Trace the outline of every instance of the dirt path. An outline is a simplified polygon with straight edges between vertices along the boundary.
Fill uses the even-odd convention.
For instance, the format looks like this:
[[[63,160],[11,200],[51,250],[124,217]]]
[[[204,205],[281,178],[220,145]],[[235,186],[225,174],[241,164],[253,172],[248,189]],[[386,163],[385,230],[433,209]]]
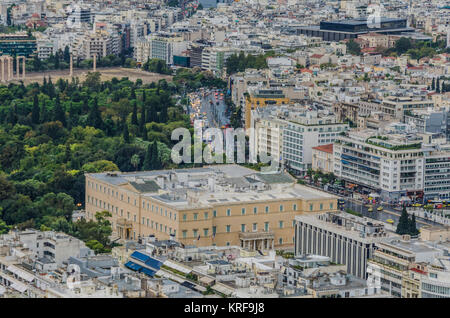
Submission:
[[[96,72],[100,72],[102,80],[110,80],[115,77],[119,79],[123,77],[128,77],[129,80],[134,81],[141,79],[145,85],[146,84],[164,79],[167,81],[172,81],[172,77],[173,76],[147,72],[137,69],[133,69],[117,67],[110,68],[97,68]],[[70,80],[69,71],[68,69],[66,70],[59,70],[28,73],[23,81],[25,85],[35,82],[42,83],[44,79],[42,78],[51,76],[53,83],[56,83],[57,80],[61,78]],[[74,69],[73,73],[73,77],[78,77],[82,81],[83,81],[87,73],[92,71],[92,69]],[[16,79],[10,82],[19,82]]]

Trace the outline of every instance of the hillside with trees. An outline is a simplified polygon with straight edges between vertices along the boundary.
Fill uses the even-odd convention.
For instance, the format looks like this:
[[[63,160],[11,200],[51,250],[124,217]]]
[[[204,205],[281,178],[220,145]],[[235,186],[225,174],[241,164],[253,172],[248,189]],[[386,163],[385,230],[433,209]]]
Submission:
[[[5,232],[10,227],[25,228],[50,229],[67,232],[90,241],[101,251],[106,242],[93,235],[79,233],[94,229],[104,218],[97,222],[71,223],[72,210],[84,207],[85,187],[84,174],[113,170],[128,171],[171,168],[170,149],[176,141],[171,141],[172,130],[179,127],[190,128],[190,120],[177,100],[181,99],[181,95],[200,86],[220,86],[224,84],[199,71],[179,69],[173,82],[160,81],[144,85],[141,80],[133,82],[125,78],[101,82],[99,73],[88,73],[84,83],[75,78],[70,81],[61,79],[54,83],[51,78],[45,78],[42,84],[34,83],[28,85],[11,83],[7,86],[0,85],[0,231]]]

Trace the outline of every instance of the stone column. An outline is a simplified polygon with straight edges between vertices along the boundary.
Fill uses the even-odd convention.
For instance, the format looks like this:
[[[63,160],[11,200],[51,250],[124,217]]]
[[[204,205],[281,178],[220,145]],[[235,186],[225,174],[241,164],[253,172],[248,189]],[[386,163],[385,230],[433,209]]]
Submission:
[[[26,65],[26,59],[24,56],[22,59],[23,62],[22,66],[22,70],[23,74],[22,75],[22,79],[25,79]]]
[[[5,81],[4,77],[5,73],[4,67],[5,69],[4,60],[5,62],[3,55],[0,60],[1,62],[1,81],[4,82],[5,82]]]
[[[7,61],[8,63],[8,80],[14,79],[13,78],[13,74],[12,76],[13,71],[12,70],[13,59],[12,57],[8,57]]]
[[[96,69],[96,54],[94,54],[93,59],[93,70],[95,73]]]
[[[272,241],[272,246],[271,248],[273,251],[274,247],[274,238]]]
[[[18,80],[20,77],[20,58],[18,55],[16,58],[16,76]]]
[[[71,53],[70,58],[70,77],[74,76],[73,75],[73,57]]]

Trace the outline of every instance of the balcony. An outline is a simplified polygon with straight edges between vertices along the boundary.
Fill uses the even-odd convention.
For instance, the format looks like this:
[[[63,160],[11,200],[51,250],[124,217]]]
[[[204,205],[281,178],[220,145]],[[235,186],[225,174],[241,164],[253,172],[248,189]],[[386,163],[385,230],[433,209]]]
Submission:
[[[274,239],[274,232],[272,231],[258,231],[254,232],[240,232],[239,234],[239,238],[243,240],[250,240],[269,239]]]

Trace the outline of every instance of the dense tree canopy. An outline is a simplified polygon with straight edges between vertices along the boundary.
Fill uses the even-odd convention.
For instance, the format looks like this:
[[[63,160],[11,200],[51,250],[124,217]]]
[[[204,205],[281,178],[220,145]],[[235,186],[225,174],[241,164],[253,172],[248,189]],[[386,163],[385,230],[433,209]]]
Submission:
[[[99,222],[105,225],[105,216],[96,222],[72,222],[71,215],[75,208],[84,206],[85,192],[84,173],[94,173],[113,170],[129,171],[142,170],[145,161],[146,169],[170,168],[174,166],[170,159],[170,149],[175,142],[171,140],[172,130],[179,127],[190,128],[190,120],[176,100],[176,96],[200,85],[224,85],[202,72],[194,73],[190,70],[180,70],[174,82],[169,83],[164,80],[144,85],[141,80],[133,82],[125,78],[102,82],[98,73],[89,73],[83,83],[76,78],[69,80],[45,78],[42,83],[0,85],[0,233],[7,231],[12,226],[19,228],[51,229],[70,233],[85,240],[96,252],[107,251],[109,244],[105,239],[106,232],[98,236],[89,233]],[[61,63],[67,59],[67,52],[62,52]],[[149,149],[151,156],[144,159]],[[139,159],[132,162],[133,155]],[[125,139],[124,131],[128,132]]]

